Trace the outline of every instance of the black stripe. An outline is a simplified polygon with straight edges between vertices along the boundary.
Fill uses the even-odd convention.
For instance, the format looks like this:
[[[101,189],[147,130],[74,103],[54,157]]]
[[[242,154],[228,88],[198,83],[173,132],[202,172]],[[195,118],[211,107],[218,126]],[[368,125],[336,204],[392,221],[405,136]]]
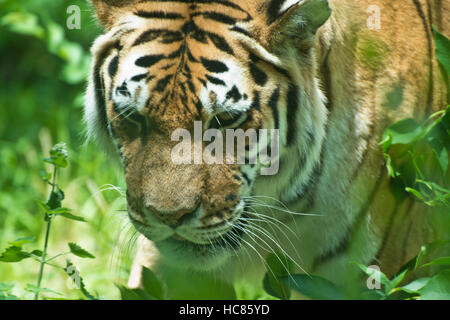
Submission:
[[[178,42],[184,40],[183,34],[181,32],[177,31],[162,29],[150,29],[152,30],[148,30],[143,33],[137,38],[133,44],[133,46],[137,46],[144,43],[148,42],[153,41],[161,37],[163,37],[162,38],[161,42],[165,44],[172,44],[170,43]]]
[[[235,26],[234,26],[229,30],[236,32],[246,35],[248,37],[253,38],[252,34],[248,31],[242,28]]]
[[[140,67],[148,68],[152,66],[160,61],[165,58],[163,55],[148,55],[138,58],[135,63],[135,64]]]
[[[142,73],[144,74],[140,74],[132,77],[131,80],[131,81],[138,82],[144,79],[148,76],[148,73]]]
[[[203,105],[201,101],[199,100],[198,100],[194,103],[198,113],[198,115],[201,115],[202,113]]]
[[[257,109],[255,110],[261,111],[260,100],[260,94],[259,92],[255,90],[254,92],[254,96],[253,101],[251,107],[251,109]]]
[[[287,96],[287,121],[288,125],[287,130],[287,145],[292,146],[295,142],[297,131],[297,115],[299,107],[299,102],[298,89],[295,85],[290,85]]]
[[[229,70],[227,66],[223,63],[217,60],[210,60],[205,58],[201,58],[201,61],[204,67],[209,71],[215,73],[223,73],[228,71]]]
[[[173,75],[168,75],[161,79],[159,80],[156,85],[154,89],[155,91],[159,92],[163,92],[170,81],[172,79]]]
[[[226,86],[226,84],[223,80],[207,75],[206,74],[206,78],[212,83],[216,85]]]
[[[166,19],[174,20],[179,19],[183,19],[186,18],[182,15],[178,13],[173,13],[161,11],[153,11],[149,12],[147,11],[139,10],[134,14],[136,15],[143,18],[147,18]]]
[[[250,68],[250,72],[254,80],[258,85],[263,86],[267,83],[268,79],[268,75],[253,63],[251,63]]]
[[[143,3],[146,2],[176,2],[180,3],[193,4],[193,3],[198,4],[217,4],[232,8],[240,11],[247,14],[248,16],[246,20],[243,21],[247,21],[251,19],[251,17],[249,13],[238,5],[234,3],[224,0],[172,0],[140,0],[139,2]]]
[[[246,173],[242,173],[242,177],[244,178],[248,185],[251,185],[251,181]]]
[[[143,43],[149,42],[154,40],[161,36],[161,34],[164,32],[161,30],[148,30],[143,33],[137,38],[133,44],[133,46],[137,46]]]
[[[289,82],[293,82],[292,78],[288,71],[280,67],[273,65],[272,65],[277,72],[286,77],[289,81]]]
[[[331,110],[333,105],[332,102],[332,97],[331,78],[331,74],[329,66],[329,58],[331,50],[331,48],[328,50],[323,63],[321,67],[321,73],[323,77],[323,90],[327,100],[326,106],[328,110]]]
[[[278,107],[278,103],[280,95],[280,90],[278,87],[273,94],[271,96],[269,102],[269,106],[271,107],[273,114],[275,126],[275,129],[279,129],[280,127],[280,123]]]
[[[231,55],[235,54],[234,53],[233,49],[231,47],[228,43],[225,38],[217,34],[213,33],[208,33],[208,36],[209,38],[218,49],[227,53]]]
[[[249,58],[251,61],[251,62],[255,63],[259,61],[260,61],[260,59],[257,55],[252,52],[251,53],[250,51]]]
[[[94,84],[96,107],[99,118],[99,122],[101,123],[101,127],[106,129],[108,127],[109,123],[107,116],[105,97],[104,92],[105,92],[105,88],[103,80],[101,76],[101,68],[103,63],[110,53],[111,49],[114,48],[114,45],[105,49],[100,55],[94,67]]]
[[[187,54],[188,60],[192,62],[197,63],[198,61],[193,55],[190,49],[188,47],[187,50]],[[186,66],[187,68],[187,65]]]
[[[193,16],[191,17],[202,16],[207,19],[213,20],[222,23],[232,25],[234,25],[237,21],[236,19],[227,15],[221,13],[209,11],[210,12],[198,12],[192,15]]]
[[[192,81],[187,81],[188,87],[191,92],[191,93],[195,95],[196,93],[195,87]]]
[[[252,52],[250,52],[249,56],[249,60],[250,58],[251,62],[256,63],[260,61],[264,61],[263,62],[268,64],[274,68],[277,72],[286,77],[289,81],[289,82],[293,82],[291,77],[289,73],[284,69],[275,65],[270,62],[263,59],[262,59]]]
[[[419,0],[413,0],[416,7],[419,15],[422,20],[427,37],[428,45],[428,52],[430,61],[429,64],[430,71],[429,76],[429,83],[427,103],[427,114],[431,110],[433,101],[434,81],[433,58],[434,58],[433,49],[433,37],[431,29],[422,6]]]
[[[119,57],[117,54],[111,61],[108,67],[108,73],[110,77],[114,77],[116,74],[118,69],[118,65]]]

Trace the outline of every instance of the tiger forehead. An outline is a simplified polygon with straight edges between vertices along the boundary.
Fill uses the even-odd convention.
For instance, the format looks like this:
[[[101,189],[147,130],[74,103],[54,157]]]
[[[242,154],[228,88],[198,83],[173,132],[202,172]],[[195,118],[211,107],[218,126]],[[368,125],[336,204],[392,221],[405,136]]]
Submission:
[[[194,4],[165,2],[153,2],[138,4],[133,10],[131,19],[138,22],[139,27],[126,36],[124,43],[124,56],[128,55],[134,60],[129,62],[145,71],[132,76],[131,80],[141,80],[145,78],[149,88],[148,107],[157,106],[150,111],[160,111],[173,104],[184,106],[184,113],[201,115],[203,109],[212,113],[218,104],[226,109],[227,104],[235,103],[248,95],[242,85],[247,81],[245,67],[249,54],[233,42],[233,32],[242,33],[246,31],[237,25],[252,20],[251,15],[239,6],[230,2],[213,1],[201,3],[201,1]],[[239,57],[244,62],[239,64]],[[246,108],[246,103],[240,107]]]

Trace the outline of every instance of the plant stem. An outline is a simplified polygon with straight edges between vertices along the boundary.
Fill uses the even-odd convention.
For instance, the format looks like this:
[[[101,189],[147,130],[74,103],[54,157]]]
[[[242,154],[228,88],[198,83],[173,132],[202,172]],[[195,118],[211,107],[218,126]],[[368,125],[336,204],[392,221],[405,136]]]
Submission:
[[[40,289],[44,268],[46,261],[45,262],[47,252],[49,236],[51,227],[52,217],[48,216],[48,214],[45,215],[45,220],[47,221],[47,225],[45,239],[43,251],[42,256],[40,262],[40,268],[37,283],[37,289]],[[51,195],[53,194],[56,182],[56,166],[54,166],[53,175],[53,179],[52,186]],[[38,301],[39,295],[39,290],[37,290],[34,299]]]

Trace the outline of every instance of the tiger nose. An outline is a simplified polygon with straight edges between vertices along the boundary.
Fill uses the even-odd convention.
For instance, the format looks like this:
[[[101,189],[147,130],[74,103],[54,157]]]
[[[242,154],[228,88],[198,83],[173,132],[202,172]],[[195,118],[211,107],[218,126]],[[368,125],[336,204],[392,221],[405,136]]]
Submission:
[[[158,209],[152,206],[147,207],[148,212],[149,212],[155,216],[164,223],[172,227],[176,227],[182,224],[186,220],[194,216],[200,206],[200,204],[193,208],[187,209],[183,209],[170,211]]]

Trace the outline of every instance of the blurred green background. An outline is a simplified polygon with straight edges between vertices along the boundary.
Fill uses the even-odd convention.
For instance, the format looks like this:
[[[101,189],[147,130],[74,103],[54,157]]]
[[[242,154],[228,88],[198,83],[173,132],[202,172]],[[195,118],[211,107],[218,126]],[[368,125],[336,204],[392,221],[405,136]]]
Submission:
[[[82,118],[83,95],[90,61],[89,48],[96,36],[102,32],[95,20],[87,1],[66,1],[36,0],[30,1],[0,0],[0,188],[0,249],[8,247],[8,242],[23,237],[38,236],[32,248],[42,248],[44,232],[42,211],[36,203],[35,199],[46,200],[50,188],[40,177],[39,172],[44,169],[51,170],[42,163],[42,158],[47,157],[53,144],[63,141],[67,143],[71,159],[69,168],[61,170],[57,181],[67,194],[63,204],[87,219],[89,223],[81,223],[64,219],[56,219],[51,231],[49,253],[67,252],[67,241],[77,242],[96,256],[96,260],[73,259],[88,285],[103,298],[119,298],[119,293],[113,282],[126,282],[131,256],[128,249],[127,234],[129,230],[124,212],[119,211],[126,208],[125,200],[119,191],[111,189],[111,185],[123,187],[120,171],[113,167],[94,144],[86,145]],[[0,263],[0,282],[16,283],[15,291],[19,296],[32,297],[30,293],[21,291],[27,282],[35,285],[39,264],[29,259],[17,264]],[[58,291],[71,298],[77,298],[81,294],[67,285],[67,275],[47,266],[42,286]],[[81,10],[81,30],[66,28],[67,8],[75,3]]]

